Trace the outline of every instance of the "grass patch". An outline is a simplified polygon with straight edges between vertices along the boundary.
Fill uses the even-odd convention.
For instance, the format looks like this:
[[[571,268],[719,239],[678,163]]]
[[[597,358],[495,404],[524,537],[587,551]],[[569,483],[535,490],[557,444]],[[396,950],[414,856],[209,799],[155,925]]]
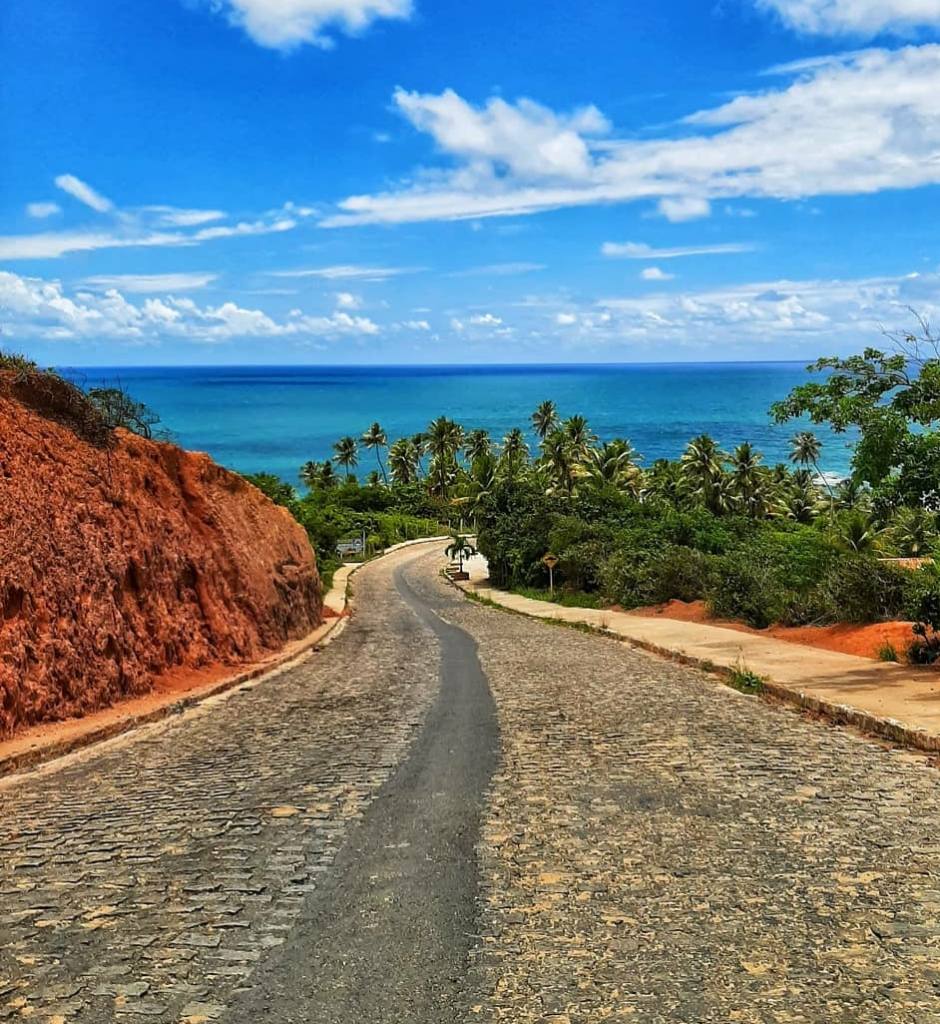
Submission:
[[[604,603],[598,595],[575,591],[562,591],[556,590],[553,597],[548,589],[525,587],[517,587],[511,592],[527,598],[556,604],[563,607],[598,609],[604,607]]]
[[[742,662],[730,669],[726,679],[727,684],[738,691],[748,695],[758,695],[764,691],[764,680],[758,675],[746,667]]]
[[[895,647],[890,641],[886,641],[877,649],[877,659],[883,662],[891,662],[895,663],[900,661],[898,653]]]

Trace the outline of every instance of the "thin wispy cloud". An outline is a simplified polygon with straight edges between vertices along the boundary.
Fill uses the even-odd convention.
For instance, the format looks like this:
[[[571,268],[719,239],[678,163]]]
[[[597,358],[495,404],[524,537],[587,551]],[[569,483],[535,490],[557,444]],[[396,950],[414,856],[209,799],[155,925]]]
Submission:
[[[707,255],[729,255],[753,252],[757,247],[751,243],[726,243],[657,248],[645,243],[629,242],[605,242],[601,248],[602,254],[607,257],[639,260],[660,259],[669,259]]]
[[[452,272],[449,276],[457,278],[467,277],[510,276],[535,272],[547,269],[545,264],[533,262],[518,261],[518,262],[497,263],[479,266]]]
[[[97,212],[105,213],[114,209],[114,204],[110,199],[106,198],[85,182],[71,174],[61,174],[54,179],[54,183],[61,190]]]
[[[213,273],[166,273],[164,274],[133,274],[99,275],[86,278],[81,282],[85,287],[104,290],[115,289],[132,294],[170,293],[203,289],[218,279],[218,275]]]
[[[380,281],[404,274],[416,272],[418,268],[392,267],[381,267],[345,264],[311,268],[302,268],[269,272],[272,276],[286,278],[318,278],[328,280],[349,280]]]

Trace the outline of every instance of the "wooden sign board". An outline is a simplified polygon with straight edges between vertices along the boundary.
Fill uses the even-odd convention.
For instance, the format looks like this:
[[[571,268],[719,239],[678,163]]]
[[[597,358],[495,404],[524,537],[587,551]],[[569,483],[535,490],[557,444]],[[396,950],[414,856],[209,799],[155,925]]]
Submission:
[[[550,569],[552,569],[556,566],[558,562],[558,558],[554,554],[548,553],[542,559],[543,564]]]

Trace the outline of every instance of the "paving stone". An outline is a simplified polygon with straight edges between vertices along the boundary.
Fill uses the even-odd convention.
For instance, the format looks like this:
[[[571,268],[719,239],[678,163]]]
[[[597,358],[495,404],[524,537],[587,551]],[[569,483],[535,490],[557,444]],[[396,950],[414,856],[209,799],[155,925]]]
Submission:
[[[288,933],[314,886],[309,880],[328,869],[349,828],[402,760],[437,691],[437,643],[393,592],[391,559],[365,568],[356,581],[359,609],[342,638],[295,667],[198,715],[169,721],[158,730],[94,751],[55,773],[26,776],[0,794],[0,981],[13,988],[0,999],[0,1020],[39,1007],[69,1008],[68,1024],[178,1024],[185,1016],[213,1021],[270,950],[284,940],[261,927],[277,920]],[[60,993],[78,990],[81,1006]],[[17,996],[25,1001],[12,1009],[5,1004]]]

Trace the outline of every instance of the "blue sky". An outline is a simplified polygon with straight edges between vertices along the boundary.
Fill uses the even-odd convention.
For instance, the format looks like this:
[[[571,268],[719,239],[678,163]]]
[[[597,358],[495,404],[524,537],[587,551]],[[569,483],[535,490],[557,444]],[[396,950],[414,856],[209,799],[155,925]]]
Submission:
[[[0,328],[4,344],[55,364],[560,362],[808,358],[877,343],[880,328],[906,325],[910,306],[929,317],[940,312],[940,0],[661,0],[660,4],[381,0],[5,0],[0,17]]]

